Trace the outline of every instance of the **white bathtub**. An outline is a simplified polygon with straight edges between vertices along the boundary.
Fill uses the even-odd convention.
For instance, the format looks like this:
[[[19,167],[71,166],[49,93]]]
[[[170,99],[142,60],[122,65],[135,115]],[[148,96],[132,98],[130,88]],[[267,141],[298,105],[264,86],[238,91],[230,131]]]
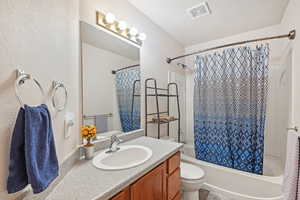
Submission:
[[[283,200],[281,190],[282,176],[270,176],[258,175],[224,167],[206,162],[198,160],[193,157],[193,146],[185,145],[183,151],[182,160],[191,163],[195,164],[199,166],[204,170],[206,174],[204,188],[208,190],[216,193],[223,197],[227,200]]]

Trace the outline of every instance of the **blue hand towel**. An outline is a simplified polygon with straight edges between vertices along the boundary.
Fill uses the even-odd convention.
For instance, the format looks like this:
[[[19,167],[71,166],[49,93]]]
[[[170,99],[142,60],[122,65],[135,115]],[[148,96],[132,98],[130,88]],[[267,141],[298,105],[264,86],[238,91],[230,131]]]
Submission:
[[[28,177],[29,183],[31,184],[34,193],[39,193],[45,190],[48,186],[58,175],[59,168],[56,153],[51,120],[50,114],[46,105],[43,105],[36,107],[25,106],[25,150],[26,166]]]
[[[27,181],[31,186],[33,190],[33,193],[39,193],[45,190],[48,186],[58,175],[59,168],[56,153],[51,120],[50,114],[46,105],[43,104],[42,106],[32,107],[25,105],[24,112],[23,134],[24,146],[24,151],[14,152],[14,148],[11,148],[12,153],[17,155],[24,154],[19,157],[25,156],[26,173],[24,174],[24,170],[16,173],[11,173],[17,171],[17,169],[11,170],[14,166],[10,165],[10,171],[8,179],[8,192],[12,193],[23,189],[21,184],[20,188],[13,187],[11,183],[16,182],[17,186],[19,183],[17,178],[16,180],[16,175],[20,175],[23,177],[27,177]],[[16,163],[20,162],[20,165],[24,165],[24,160],[17,160],[11,157],[11,163],[16,162]],[[20,133],[13,135],[13,139],[18,139],[14,137],[20,135]],[[22,178],[20,183],[25,182]],[[14,145],[14,141],[12,141],[12,146]],[[21,125],[16,124],[18,127]]]
[[[9,175],[7,181],[7,189],[8,193],[14,193],[19,191],[25,188],[28,184],[28,179],[26,170],[25,149],[25,136],[24,132],[25,122],[25,111],[22,107],[19,111],[15,125],[13,133],[11,140],[11,145],[9,171]]]

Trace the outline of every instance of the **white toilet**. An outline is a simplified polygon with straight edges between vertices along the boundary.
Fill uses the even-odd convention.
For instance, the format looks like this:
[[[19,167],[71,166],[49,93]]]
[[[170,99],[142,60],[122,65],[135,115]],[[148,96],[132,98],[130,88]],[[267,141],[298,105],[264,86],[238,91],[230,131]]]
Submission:
[[[181,177],[183,193],[183,199],[186,200],[199,200],[199,191],[201,188],[204,182],[205,172],[199,167],[195,165],[189,163],[183,162],[182,161],[180,165],[181,171]]]

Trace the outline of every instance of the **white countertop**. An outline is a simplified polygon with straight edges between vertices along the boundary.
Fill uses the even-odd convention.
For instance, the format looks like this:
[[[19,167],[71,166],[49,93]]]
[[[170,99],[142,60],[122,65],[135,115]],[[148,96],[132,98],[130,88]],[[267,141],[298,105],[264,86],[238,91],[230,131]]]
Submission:
[[[107,200],[131,184],[172,155],[178,151],[182,146],[182,144],[145,137],[141,137],[121,144],[122,145],[132,144],[137,145],[142,145],[150,148],[153,152],[151,159],[136,167],[124,170],[112,171],[105,171],[97,168],[92,165],[92,161],[79,161],[50,194],[45,200]]]

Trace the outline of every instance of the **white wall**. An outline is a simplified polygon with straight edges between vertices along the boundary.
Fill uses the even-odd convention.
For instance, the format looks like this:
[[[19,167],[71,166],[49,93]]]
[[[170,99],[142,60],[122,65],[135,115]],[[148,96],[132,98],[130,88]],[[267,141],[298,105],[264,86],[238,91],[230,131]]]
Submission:
[[[146,78],[152,77],[157,79],[159,87],[166,87],[168,78],[168,71],[177,69],[179,68],[170,65],[165,62],[166,57],[168,57],[182,54],[184,50],[183,46],[177,42],[170,36],[146,17],[127,1],[111,0],[87,0],[81,1],[80,8],[80,12],[81,20],[90,24],[95,24],[95,17],[96,9],[105,13],[110,12],[114,13],[119,20],[124,20],[128,22],[129,26],[135,26],[138,30],[147,34],[147,39],[144,43],[141,49],[140,60],[141,58],[141,71],[142,81]],[[144,114],[144,99],[142,99],[142,117]],[[156,135],[156,129],[152,130],[154,131],[149,131],[154,135]],[[182,70],[178,70],[179,73],[183,73]],[[165,131],[165,127],[163,124],[163,131]],[[166,102],[162,101],[162,105]],[[183,117],[184,119],[184,112]]]
[[[15,68],[21,68],[35,76],[49,92],[52,80],[58,80],[63,82],[67,85],[69,92],[69,99],[67,111],[74,112],[76,117],[76,124],[72,131],[74,132],[68,140],[64,139],[63,123],[64,112],[58,113],[52,112],[54,132],[58,156],[60,162],[70,154],[75,148],[79,141],[80,102],[79,97],[80,93],[79,54],[79,4],[78,0],[31,1],[21,0],[12,0],[10,1],[0,0],[0,99],[1,111],[0,120],[0,140],[1,144],[0,151],[0,198],[5,200],[14,199],[14,195],[8,196],[5,191],[9,157],[9,148],[11,133],[19,106],[14,94]],[[157,78],[161,86],[165,86],[167,82],[167,71],[175,69],[165,62],[166,57],[180,54],[184,51],[183,47],[141,13],[138,11],[126,1],[112,0],[81,0],[80,5],[81,19],[91,24],[95,24],[95,10],[109,11],[115,13],[117,17],[125,20],[147,34],[148,38],[142,48],[141,53],[141,63],[143,67],[143,77],[153,77]],[[27,92],[27,98],[23,100],[28,104],[35,103],[41,103],[36,95],[38,91],[29,86]]]
[[[269,82],[269,86],[267,106],[267,118],[265,136],[265,154],[277,157],[284,163],[286,143],[286,138],[285,129],[288,124],[283,124],[282,117],[287,115],[283,114],[288,111],[281,106],[278,98],[282,98],[287,93],[278,93],[280,85],[279,84],[280,75],[286,66],[281,63],[282,53],[286,46],[282,40],[273,40],[268,42],[270,45],[270,53]],[[288,31],[282,31],[281,24],[273,26],[237,35],[191,46],[186,48],[186,53],[194,52],[195,51],[228,43],[268,36],[282,34],[286,34]],[[187,137],[188,143],[193,144],[194,135],[193,112],[193,96],[194,78],[192,73],[187,73],[186,109],[188,114],[187,117]],[[189,67],[193,68],[194,57],[188,57],[185,61]],[[252,44],[249,46],[254,46],[257,44]]]
[[[115,83],[115,75],[110,72],[117,69],[123,67],[139,63],[140,61],[135,61],[106,50],[101,49],[93,46],[86,43],[82,43],[82,53],[83,75],[83,114],[85,115],[92,116],[113,113],[113,117],[108,119],[108,131],[115,130],[121,130],[117,99]]]
[[[48,104],[52,114],[54,132],[58,157],[60,162],[77,146],[79,136],[78,132],[79,106],[79,25],[78,21],[79,15],[78,0],[34,1],[27,1],[23,0],[11,1],[0,0],[0,7],[0,101],[1,109],[0,114],[0,140],[1,144],[0,151],[0,199],[14,199],[14,195],[8,196],[5,191],[8,168],[10,144],[10,139],[16,117],[19,107],[14,91],[15,69],[20,68],[31,74],[39,80],[46,92],[50,91],[52,80],[62,81],[67,86],[69,93],[69,98],[67,111],[74,112],[76,117],[75,126],[69,139],[64,139],[64,124],[63,119],[65,112],[55,113],[48,99]],[[24,102],[28,104],[40,104],[39,92],[30,81],[26,83],[26,89],[22,90]]]

